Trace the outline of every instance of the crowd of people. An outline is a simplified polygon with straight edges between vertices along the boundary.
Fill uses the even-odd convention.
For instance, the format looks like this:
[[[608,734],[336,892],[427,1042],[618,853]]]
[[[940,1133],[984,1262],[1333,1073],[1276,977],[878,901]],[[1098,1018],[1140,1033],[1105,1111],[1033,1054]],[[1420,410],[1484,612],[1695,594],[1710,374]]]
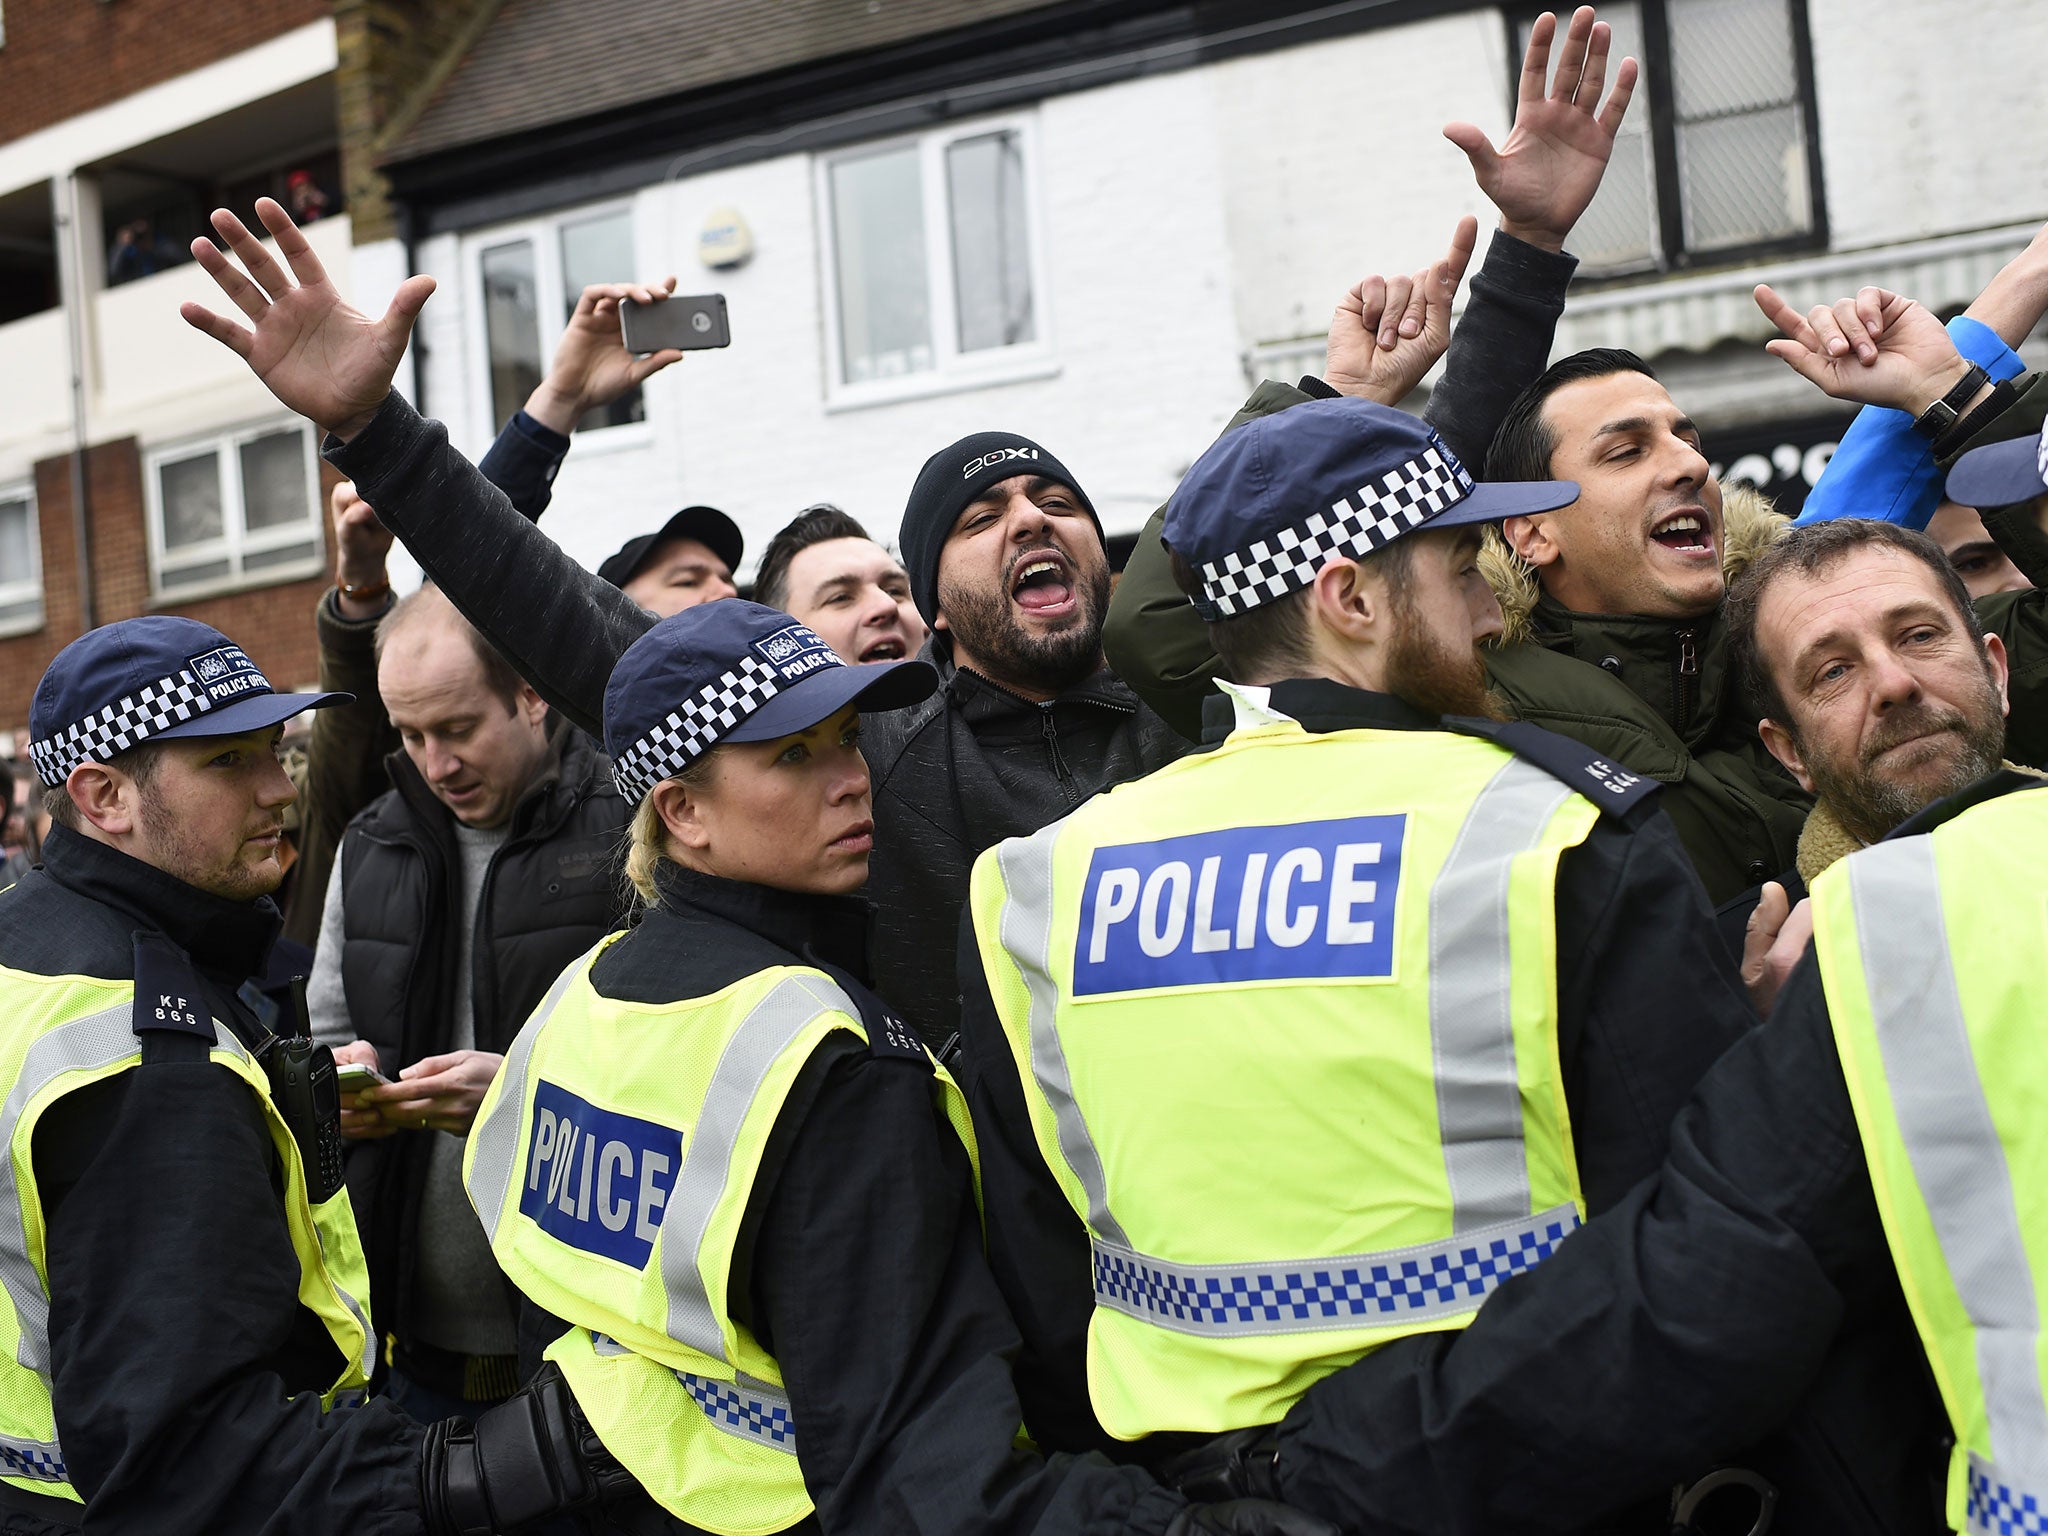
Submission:
[[[675,280],[586,288],[545,378],[476,465],[391,387],[431,278],[408,278],[381,319],[350,309],[284,207],[258,202],[266,242],[226,209],[192,251],[240,317],[183,309],[325,435],[337,566],[317,609],[320,691],[281,694],[228,634],[167,614],[110,623],[67,645],[39,683],[0,913],[0,1513],[4,1531],[941,1533],[1331,1536],[1338,1532],[2038,1532],[2048,1518],[2048,1282],[2043,858],[2048,852],[2048,389],[2014,351],[2048,311],[2048,229],[1950,322],[1872,287],[1804,314],[1760,286],[1782,362],[1859,413],[1796,524],[1713,474],[1696,425],[1641,358],[1606,348],[1549,361],[1574,267],[1569,234],[1596,192],[1637,75],[1590,7],[1532,29],[1510,136],[1449,127],[1500,219],[1453,328],[1478,223],[1414,273],[1364,278],[1338,302],[1322,375],[1262,384],[1146,527],[1119,577],[1087,489],[1051,445],[992,429],[937,449],[909,484],[895,552],[830,502],[804,508],[768,543],[742,599],[743,534],[722,510],[690,505],[586,571],[543,523],[576,422],[682,357],[623,348],[618,306],[664,301]],[[386,565],[396,539],[428,579],[399,597]],[[1420,418],[1397,408],[1444,361]]]

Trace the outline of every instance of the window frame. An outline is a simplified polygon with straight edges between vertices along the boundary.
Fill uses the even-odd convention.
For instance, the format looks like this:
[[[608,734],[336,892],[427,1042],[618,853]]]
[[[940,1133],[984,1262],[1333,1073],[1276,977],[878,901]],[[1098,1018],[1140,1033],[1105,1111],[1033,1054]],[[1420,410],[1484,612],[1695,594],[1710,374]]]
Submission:
[[[468,414],[480,445],[492,442],[505,423],[494,416],[483,268],[485,251],[523,239],[532,243],[540,367],[543,378],[565,329],[572,302],[563,285],[561,234],[563,227],[619,214],[627,216],[636,266],[641,262],[640,232],[642,221],[633,198],[627,196],[555,210],[539,216],[467,232],[461,238],[461,267],[467,287],[464,320],[466,371],[474,402]],[[652,440],[653,425],[642,383],[643,415],[640,421],[573,430],[580,455],[642,445]]]
[[[283,584],[323,574],[327,565],[326,519],[314,429],[300,416],[274,416],[226,430],[177,439],[148,449],[141,455],[151,602],[158,606],[174,606],[201,598]],[[215,454],[223,512],[221,536],[191,548],[207,552],[201,557],[182,550],[174,563],[204,563],[223,557],[231,563],[228,574],[167,588],[163,575],[167,556],[160,470],[165,464],[194,458],[210,446]],[[306,521],[253,532],[248,529],[239,450],[246,442],[294,429],[301,440],[308,509]],[[311,530],[313,547],[306,557],[247,570],[243,562],[247,556],[293,546],[302,530]]]
[[[1583,273],[1579,281],[1588,284],[1621,284],[1649,276],[1744,265],[1768,258],[1829,249],[1830,238],[1820,142],[1817,95],[1807,0],[1784,0],[1791,34],[1796,102],[1802,115],[1806,175],[1812,219],[1810,230],[1778,238],[1693,252],[1685,246],[1674,73],[1671,67],[1668,0],[1635,0],[1642,23],[1645,75],[1630,106],[1630,115],[1647,110],[1652,185],[1660,250],[1645,260]],[[1522,62],[1521,29],[1547,8],[1559,13],[1559,40],[1570,16],[1563,8],[1524,4],[1504,10],[1510,123]],[[1610,59],[1604,90],[1611,90],[1616,60]],[[1553,43],[1552,70],[1559,43]]]
[[[0,607],[34,598],[36,606],[31,614],[11,619],[0,618],[0,639],[37,632],[47,624],[47,604],[40,544],[40,507],[34,480],[0,482],[0,503],[25,500],[28,510],[30,577],[22,582],[0,582]]]
[[[903,134],[813,154],[812,175],[823,337],[823,401],[828,412],[923,398],[1056,375],[1060,370],[1055,341],[1036,114],[1029,111],[955,121],[917,133]],[[907,146],[918,150],[934,367],[924,372],[857,382],[845,381],[832,185],[832,169],[842,163],[900,151]],[[955,280],[950,197],[946,180],[946,151],[956,142],[1008,132],[1018,135],[1021,157],[1034,340],[965,353],[958,349],[959,314]]]

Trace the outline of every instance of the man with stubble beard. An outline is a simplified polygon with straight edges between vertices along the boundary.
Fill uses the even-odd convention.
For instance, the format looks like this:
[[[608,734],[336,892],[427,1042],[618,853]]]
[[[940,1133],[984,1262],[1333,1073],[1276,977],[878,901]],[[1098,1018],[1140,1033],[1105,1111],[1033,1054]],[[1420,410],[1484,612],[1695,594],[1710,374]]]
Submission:
[[[1188,751],[1188,745],[1138,700],[1104,664],[1100,640],[1112,582],[1100,524],[1076,477],[1044,447],[1015,433],[983,432],[961,439],[927,460],[910,495],[899,537],[913,597],[933,631],[923,654],[941,672],[942,686],[925,704],[868,721],[863,744],[873,773],[877,839],[867,894],[888,917],[877,930],[875,963],[878,982],[936,1049],[955,1031],[959,992],[952,944],[975,856],[1006,837],[1029,834],[1112,785],[1146,774]]]
[[[1842,518],[1794,529],[1765,551],[1731,588],[1725,607],[1731,664],[1747,693],[1764,745],[1817,801],[1799,837],[1797,871],[1807,886],[1849,852],[1880,841],[1927,807],[1995,776],[2009,788],[2020,774],[2000,774],[2006,732],[2008,656],[2000,636],[1986,632],[1962,579],[1931,539],[1893,523]],[[1765,887],[1755,926],[1779,928],[1767,958],[1750,957],[1751,994],[1766,1008],[1805,949],[1813,928],[1805,900],[1784,915],[1790,899],[1775,882]]]

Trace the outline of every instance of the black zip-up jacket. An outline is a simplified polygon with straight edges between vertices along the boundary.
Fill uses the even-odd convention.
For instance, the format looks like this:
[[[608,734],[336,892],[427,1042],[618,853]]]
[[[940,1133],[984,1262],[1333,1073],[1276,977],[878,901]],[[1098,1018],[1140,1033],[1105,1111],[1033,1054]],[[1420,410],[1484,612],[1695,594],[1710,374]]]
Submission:
[[[930,640],[922,653],[941,673],[942,687],[920,706],[864,718],[862,745],[873,775],[877,834],[867,893],[879,908],[875,964],[880,986],[936,1051],[958,1028],[958,980],[948,938],[966,901],[973,862],[981,852],[1008,837],[1033,833],[1106,788],[1144,775],[1184,755],[1190,747],[1106,668],[1045,703],[1031,702],[956,664]]]
[[[797,1425],[800,1468],[819,1515],[798,1529],[953,1536],[1138,1536],[1162,1532],[1183,1504],[1141,1472],[1092,1457],[1038,1457],[1015,1444],[1022,1420],[1008,1367],[1018,1336],[982,1257],[982,1229],[966,1152],[945,1118],[928,1058],[836,1033],[812,1054],[783,1103],[744,1217],[729,1284],[735,1315],[778,1360]],[[766,968],[825,963],[866,988],[869,909],[860,899],[806,896],[698,874],[666,861],[656,867],[661,901],[594,965],[590,983],[603,996],[655,1005],[708,996]],[[617,1530],[689,1530],[648,1504],[613,1512]]]
[[[625,900],[619,860],[630,810],[616,790],[606,761],[579,731],[557,727],[543,770],[515,804],[506,841],[493,854],[477,904],[469,980],[475,1049],[502,1054],[563,969],[619,922]],[[381,1069],[394,1079],[402,1067],[453,1048],[461,904],[451,883],[460,867],[451,812],[436,799],[402,751],[387,762],[393,788],[353,819],[341,843],[343,922],[341,966],[356,1036],[377,1046]],[[421,1204],[433,1132],[408,1130],[351,1147],[349,1182],[365,1244],[381,1329],[407,1344]]]
[[[1780,1490],[1774,1532],[1931,1536],[1942,1531],[1948,1427],[1889,1256],[1816,962],[1810,951],[1782,988],[1768,1024],[1750,1033],[1714,1067],[1675,1126],[1663,1168],[1561,1246],[1550,1261],[1500,1287],[1467,1329],[1368,1357],[1314,1387],[1281,1427],[1280,1482],[1287,1498],[1364,1532],[1570,1531],[1634,1489],[1656,1486],[1784,1421],[1776,1453],[1748,1457]],[[2006,771],[1920,813],[1891,836],[1924,834],[1983,800],[2041,787],[2038,777]]]
[[[1111,784],[1152,770],[1188,749],[1111,675],[1101,671],[1044,706],[1028,702],[928,652],[947,685],[922,707],[864,721],[865,747],[873,776],[877,850],[872,888],[881,912],[876,971],[884,993],[935,1047],[952,1034],[957,1003],[950,945],[974,856],[1007,835],[1034,830]],[[454,603],[550,704],[581,728],[602,739],[603,693],[618,658],[656,620],[622,592],[581,568],[450,446],[441,424],[422,418],[394,391],[360,435],[325,450]]]
[[[1663,1158],[1670,1124],[1704,1074],[1755,1022],[1732,964],[1712,930],[1703,892],[1671,824],[1652,799],[1621,819],[1605,813],[1581,844],[1562,855],[1556,881],[1559,1053],[1584,1195],[1593,1214],[1613,1206]],[[979,1134],[991,1264],[1025,1336],[1016,1375],[1028,1419],[1043,1445],[1119,1452],[1092,1415],[1085,1377],[1085,1338],[1094,1298],[1087,1232],[1054,1183],[1036,1146],[1016,1066],[991,1003],[969,920],[963,918],[960,963],[963,992],[961,1072]],[[1441,722],[1394,698],[1323,680],[1299,680],[1273,686],[1270,705],[1314,732],[1353,729],[1443,730]],[[1120,1449],[1150,1462],[1189,1444],[1176,1434]],[[1230,703],[1219,694],[1210,706],[1207,735],[1219,741],[1231,725]],[[1594,756],[1574,743],[1551,737],[1552,751],[1583,764]],[[1313,1392],[1296,1413],[1316,1425]],[[1511,1462],[1521,1448],[1497,1443],[1493,1448]],[[1314,1512],[1338,1518],[1326,1504]]]
[[[282,1173],[260,1105],[239,1077],[203,1059],[162,1059],[146,1040],[143,1065],[62,1098],[38,1123],[32,1155],[44,1210],[56,1427],[74,1485],[88,1501],[90,1530],[152,1536],[229,1536],[285,1529],[311,1536],[416,1536],[424,1530],[417,1489],[423,1429],[382,1400],[322,1414],[318,1397],[345,1365],[323,1326],[298,1300],[299,1271],[282,1200]],[[261,969],[281,923],[268,898],[248,905],[215,898],[102,844],[53,827],[43,867],[0,895],[0,965],[33,973],[131,978],[135,933],[160,933],[191,959],[217,1017],[251,1044],[262,1036],[234,994]],[[77,1506],[0,1485],[0,1530],[39,1533],[79,1530]]]

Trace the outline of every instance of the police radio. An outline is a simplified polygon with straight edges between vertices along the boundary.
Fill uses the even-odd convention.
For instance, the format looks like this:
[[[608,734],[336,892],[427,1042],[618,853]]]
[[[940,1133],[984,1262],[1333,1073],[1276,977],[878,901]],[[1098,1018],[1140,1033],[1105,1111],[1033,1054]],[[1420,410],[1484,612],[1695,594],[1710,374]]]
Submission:
[[[291,979],[294,1018],[283,1021],[294,1033],[275,1036],[258,1054],[270,1084],[272,1099],[297,1144],[313,1204],[321,1203],[341,1191],[345,1170],[345,1143],[339,1127],[340,1100],[335,1063],[330,1047],[311,1039],[303,976]]]

